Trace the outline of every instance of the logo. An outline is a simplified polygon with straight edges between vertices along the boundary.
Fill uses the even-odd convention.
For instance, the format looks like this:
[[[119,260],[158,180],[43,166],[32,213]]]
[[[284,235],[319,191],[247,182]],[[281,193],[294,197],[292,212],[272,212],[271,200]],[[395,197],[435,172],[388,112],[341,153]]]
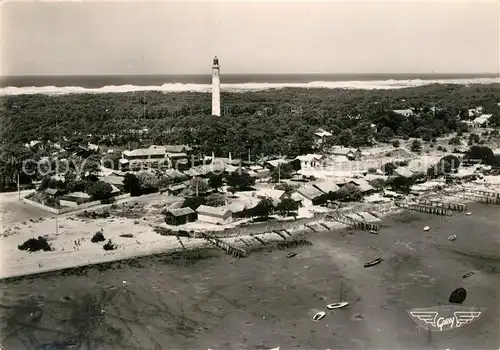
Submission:
[[[482,308],[466,307],[455,305],[447,305],[443,306],[439,306],[426,308],[407,310],[407,312],[417,325],[422,327],[430,331],[447,331],[455,329],[471,323],[479,319],[484,310]]]

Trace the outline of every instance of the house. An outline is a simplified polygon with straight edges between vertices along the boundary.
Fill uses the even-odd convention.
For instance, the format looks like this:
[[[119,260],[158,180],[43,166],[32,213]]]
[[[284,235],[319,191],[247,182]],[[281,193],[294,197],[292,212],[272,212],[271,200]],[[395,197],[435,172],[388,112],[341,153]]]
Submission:
[[[89,201],[91,200],[91,196],[84,192],[73,192],[65,195],[61,197],[60,198],[59,204],[62,206],[72,207],[76,207],[80,204],[84,202]]]
[[[314,135],[315,135],[315,143],[316,147],[319,147],[324,143],[325,139],[326,139],[333,136],[330,132],[325,131],[325,130],[320,128]]]
[[[169,195],[176,196],[178,195],[188,187],[186,185],[181,183],[182,184],[176,184],[172,185],[167,188],[167,192]]]
[[[367,194],[373,192],[374,190],[374,188],[364,179],[348,179],[346,183],[349,183],[354,185],[358,187],[363,194]]]
[[[307,184],[298,188],[294,193],[295,195],[293,196],[295,201],[296,200],[301,199],[303,206],[313,206],[316,202],[318,200],[325,194],[317,188],[311,184]]]
[[[100,180],[108,183],[114,186],[119,189],[123,189],[124,185],[124,178],[123,176],[119,176],[109,175],[101,178]]]
[[[352,160],[356,160],[360,158],[361,156],[361,151],[358,149],[354,148],[350,148],[339,146],[333,146],[329,153],[336,156],[345,156],[347,159]]]
[[[318,181],[312,183],[313,186],[325,194],[333,193],[337,192],[340,188],[335,182],[335,181],[330,180],[327,179]]]
[[[182,225],[196,220],[196,212],[189,207],[182,208],[169,208],[165,215],[165,220],[166,224],[171,225]]]
[[[204,222],[215,224],[227,224],[232,222],[232,213],[229,209],[222,207],[216,207],[201,205],[196,210],[198,216],[198,220]]]
[[[401,176],[406,178],[410,178],[415,174],[407,168],[403,167],[399,167],[395,169],[394,170],[394,174],[398,176]]]
[[[393,113],[407,117],[414,115],[414,114],[413,110],[409,109],[403,109],[399,110],[393,110]]]
[[[294,158],[300,161],[301,168],[316,167],[321,165],[321,162],[324,157],[322,155],[314,154],[309,154],[305,155],[301,155]]]
[[[465,123],[474,128],[481,128],[488,127],[490,118],[492,117],[492,114],[482,114],[481,116],[477,117],[473,120],[472,121],[468,121]]]
[[[164,164],[170,167],[175,167],[178,162],[187,163],[188,157],[188,153],[192,151],[191,147],[183,145],[168,145],[164,146],[152,145],[149,147],[123,151],[122,158],[128,160],[129,162],[134,161],[141,163],[148,163],[152,164],[156,162],[159,166]]]
[[[44,193],[50,197],[54,198],[61,194],[61,191],[59,189],[47,188]]]
[[[254,192],[253,192],[257,198],[262,199],[267,198],[271,198],[273,201],[274,205],[277,205],[282,199],[286,197],[285,191],[273,189],[265,188],[261,188]]]
[[[272,170],[275,168],[276,168],[281,165],[288,164],[289,162],[289,160],[281,159],[275,159],[273,160],[269,160],[264,162],[264,164],[268,169]]]

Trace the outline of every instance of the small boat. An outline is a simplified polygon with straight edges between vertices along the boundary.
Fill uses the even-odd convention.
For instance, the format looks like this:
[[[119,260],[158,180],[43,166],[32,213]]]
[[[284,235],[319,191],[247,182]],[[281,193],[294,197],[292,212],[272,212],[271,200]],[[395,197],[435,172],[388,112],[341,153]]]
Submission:
[[[466,212],[465,215],[469,216],[473,213],[470,212]]]
[[[429,226],[425,226],[423,230],[425,231],[429,231],[430,229],[430,227]]]
[[[327,309],[331,310],[334,309],[342,308],[348,305],[350,303],[346,302],[339,302],[335,303],[329,304],[327,306]]]
[[[378,231],[374,230],[370,230],[369,233],[374,234],[378,234]]]
[[[364,264],[364,267],[369,267],[379,264],[382,260],[383,259],[379,257],[377,258],[376,258]]]
[[[448,240],[453,241],[458,237],[456,235],[452,235],[448,237]]]
[[[473,273],[475,272],[469,272],[465,274],[464,274],[462,278],[467,278],[475,274]]]
[[[288,258],[290,258],[294,257],[298,254],[296,252],[292,252],[288,254],[285,256]]]
[[[313,321],[317,321],[316,322],[320,320],[325,317],[326,313],[322,311],[317,313],[316,313],[313,318]]]

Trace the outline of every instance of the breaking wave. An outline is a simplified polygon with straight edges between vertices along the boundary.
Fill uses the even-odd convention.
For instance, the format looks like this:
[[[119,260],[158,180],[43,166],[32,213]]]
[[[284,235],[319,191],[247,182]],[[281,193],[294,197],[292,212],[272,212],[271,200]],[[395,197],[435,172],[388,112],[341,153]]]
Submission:
[[[397,89],[422,86],[432,84],[458,84],[463,85],[500,83],[500,78],[479,78],[475,79],[447,79],[425,80],[421,79],[403,80],[346,81],[317,81],[305,83],[254,83],[228,84],[221,84],[221,90],[231,92],[259,91],[272,89],[297,88],[356,89],[368,90],[377,89]],[[87,88],[75,86],[57,87],[56,86],[30,87],[15,87],[9,86],[2,89],[0,95],[42,94],[53,95],[63,94],[94,93],[116,93],[140,91],[183,92],[211,92],[211,84],[192,84],[170,83],[158,86],[116,85],[110,85],[98,88]]]

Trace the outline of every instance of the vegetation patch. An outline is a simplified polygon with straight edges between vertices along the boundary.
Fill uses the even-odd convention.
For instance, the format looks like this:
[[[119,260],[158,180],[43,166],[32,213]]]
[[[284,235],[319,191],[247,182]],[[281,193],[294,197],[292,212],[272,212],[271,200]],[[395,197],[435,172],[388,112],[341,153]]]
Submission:
[[[37,238],[31,238],[26,241],[22,244],[18,245],[18,249],[27,251],[32,252],[40,251],[41,250],[46,251],[50,251],[54,250],[50,245],[45,237],[40,236]]]
[[[103,231],[99,231],[94,234],[95,235],[91,238],[91,242],[94,243],[96,243],[105,241],[105,238],[102,232]]]
[[[114,244],[111,240],[110,238],[106,244],[104,244],[103,249],[107,251],[114,250],[118,249],[117,248],[116,244]]]
[[[78,217],[83,218],[97,219],[104,218],[108,218],[110,215],[109,211],[86,211],[86,210],[82,212],[77,214]]]

